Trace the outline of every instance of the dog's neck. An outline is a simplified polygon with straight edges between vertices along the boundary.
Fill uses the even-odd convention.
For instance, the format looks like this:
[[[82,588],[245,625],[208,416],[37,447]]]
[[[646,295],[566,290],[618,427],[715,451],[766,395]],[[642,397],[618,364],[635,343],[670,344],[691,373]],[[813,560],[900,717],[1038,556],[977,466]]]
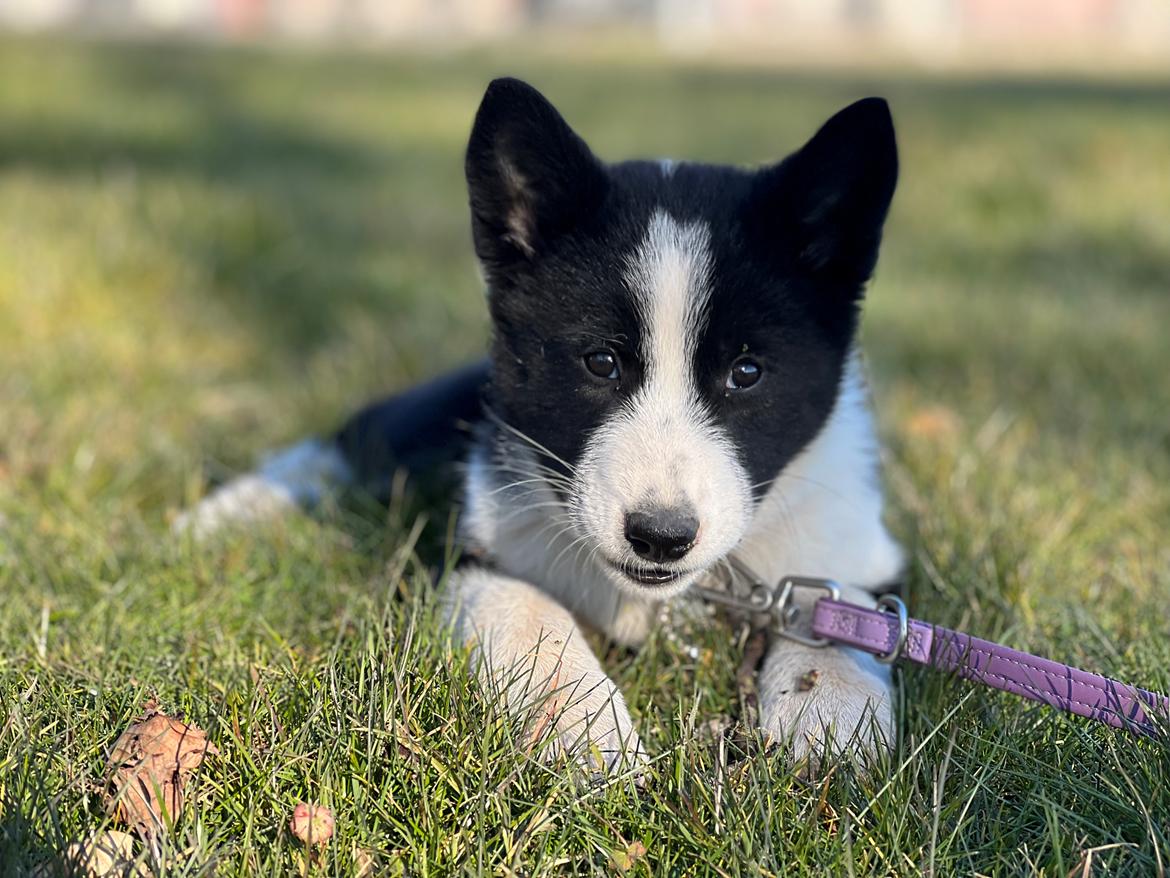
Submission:
[[[877,445],[859,358],[851,356],[833,412],[818,437],[785,468],[761,498],[748,531],[735,552],[755,571],[771,581],[790,574],[824,577],[873,590],[896,578],[902,567],[902,554],[882,522],[883,499],[878,475]],[[462,532],[465,541],[491,558],[501,572],[533,584],[550,593],[575,614],[619,642],[634,644],[645,638],[657,614],[658,602],[622,592],[572,527],[562,500],[537,474],[532,455],[496,430],[479,439],[469,462]]]

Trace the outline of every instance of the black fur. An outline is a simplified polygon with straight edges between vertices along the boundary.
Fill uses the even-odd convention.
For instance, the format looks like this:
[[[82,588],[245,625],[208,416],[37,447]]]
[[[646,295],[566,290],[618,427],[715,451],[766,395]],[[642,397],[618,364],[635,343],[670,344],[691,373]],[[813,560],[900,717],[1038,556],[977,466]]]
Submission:
[[[444,479],[451,465],[465,458],[473,426],[483,418],[482,401],[490,373],[488,360],[482,360],[385,400],[369,405],[350,418],[335,436],[334,440],[349,464],[359,485],[382,499],[387,497],[394,472],[400,467],[419,479]]]

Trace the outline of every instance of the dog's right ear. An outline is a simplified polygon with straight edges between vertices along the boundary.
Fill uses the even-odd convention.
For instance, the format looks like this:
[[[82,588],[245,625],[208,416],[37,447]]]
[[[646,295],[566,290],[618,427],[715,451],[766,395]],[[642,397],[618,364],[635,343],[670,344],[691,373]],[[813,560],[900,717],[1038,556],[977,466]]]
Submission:
[[[475,249],[490,279],[518,263],[538,259],[546,245],[594,212],[604,196],[607,180],[604,168],[546,98],[526,83],[509,77],[491,81],[477,113],[467,149],[465,169],[468,184]]]

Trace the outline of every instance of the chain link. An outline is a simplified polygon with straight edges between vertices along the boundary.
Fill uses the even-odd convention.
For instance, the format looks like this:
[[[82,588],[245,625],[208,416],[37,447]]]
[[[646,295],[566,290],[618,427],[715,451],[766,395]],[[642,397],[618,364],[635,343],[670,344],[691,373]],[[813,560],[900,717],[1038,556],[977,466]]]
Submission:
[[[799,608],[791,601],[797,588],[810,588],[822,591],[833,600],[839,599],[841,589],[834,581],[817,577],[788,576],[773,585],[766,582],[740,559],[729,556],[728,565],[731,571],[725,590],[698,585],[692,587],[692,593],[703,599],[749,616],[767,614],[771,616],[771,628],[781,637],[812,647],[825,647],[832,641],[819,637],[809,637],[792,630],[799,616]]]

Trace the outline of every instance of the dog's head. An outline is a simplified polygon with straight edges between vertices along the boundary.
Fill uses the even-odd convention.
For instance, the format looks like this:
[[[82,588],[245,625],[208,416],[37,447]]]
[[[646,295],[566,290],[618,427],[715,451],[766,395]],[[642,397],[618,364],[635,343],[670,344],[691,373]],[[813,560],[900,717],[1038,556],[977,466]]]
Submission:
[[[881,230],[897,179],[894,129],[884,100],[861,100],[837,114],[802,148],[778,164],[753,171],[691,163],[641,162],[602,164],[542,95],[522,82],[506,79],[491,83],[475,120],[466,160],[475,247],[486,277],[494,331],[492,408],[518,434],[523,434],[570,515],[577,534],[622,588],[664,596],[683,589],[736,546],[749,526],[756,503],[789,462],[814,439],[832,413],[854,337],[862,290],[875,265]]]

